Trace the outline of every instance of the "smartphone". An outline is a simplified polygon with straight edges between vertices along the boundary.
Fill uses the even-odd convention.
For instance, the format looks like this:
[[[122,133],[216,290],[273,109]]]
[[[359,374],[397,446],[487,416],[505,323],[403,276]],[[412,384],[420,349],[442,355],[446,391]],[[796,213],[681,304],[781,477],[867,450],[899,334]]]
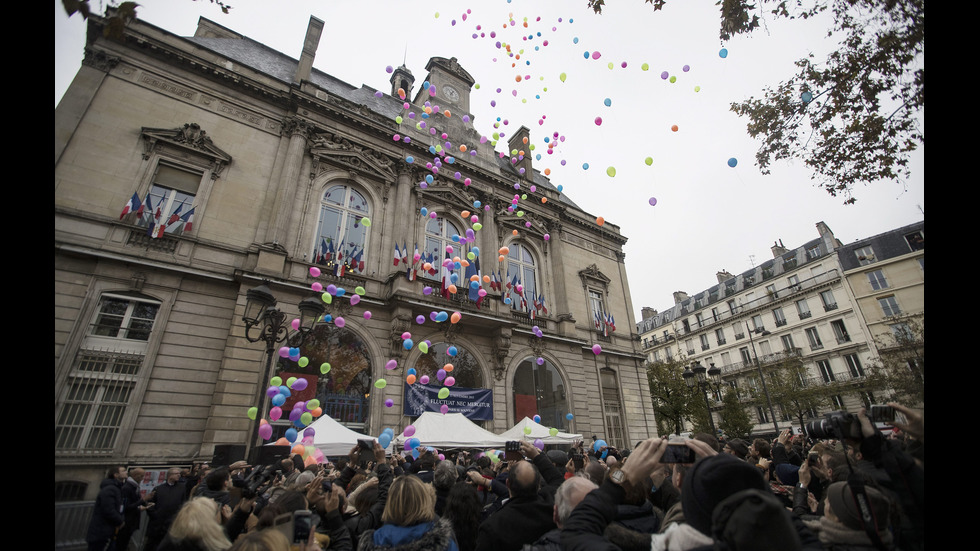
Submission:
[[[895,411],[891,406],[885,405],[872,405],[870,413],[871,420],[876,423],[891,423],[895,421]]]
[[[808,465],[813,466],[813,465],[817,465],[819,462],[819,455],[816,453],[809,453],[808,456]]]
[[[682,442],[669,442],[665,450],[665,452],[660,462],[665,464],[692,463],[696,462],[696,456],[694,450]]]
[[[373,439],[358,439],[357,441],[360,449],[359,462],[363,463],[369,461],[373,461],[374,459],[373,445],[374,443]]]
[[[584,468],[584,456],[580,453],[576,453],[572,455],[573,466],[576,470],[580,470]]]
[[[330,493],[332,492],[333,482],[330,480],[323,479],[321,483],[322,489],[325,493]]]
[[[519,441],[507,441],[505,444],[505,455],[504,459],[509,462],[521,460],[523,456],[521,452],[520,443]]]
[[[298,510],[293,513],[293,535],[292,542],[295,544],[308,543],[312,527],[312,513],[307,510]]]

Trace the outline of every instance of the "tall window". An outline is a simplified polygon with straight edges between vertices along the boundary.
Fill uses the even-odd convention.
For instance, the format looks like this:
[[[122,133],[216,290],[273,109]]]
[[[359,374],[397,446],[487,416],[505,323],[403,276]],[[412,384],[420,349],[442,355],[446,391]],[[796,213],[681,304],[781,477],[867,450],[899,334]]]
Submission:
[[[429,271],[422,274],[426,278],[441,281],[445,270],[442,266],[447,256],[454,257],[459,244],[453,241],[452,236],[459,235],[459,230],[452,222],[442,217],[428,219],[425,230],[425,247],[422,262],[429,262],[432,267]],[[454,274],[457,281],[462,275],[460,270],[454,269],[447,272],[447,276],[451,279]],[[451,246],[454,248],[454,254],[450,256],[446,249]],[[516,294],[512,290],[512,301]],[[504,284],[510,283],[509,278]]]
[[[828,360],[820,360],[816,362],[818,370],[825,383],[828,383],[836,381],[835,377]]]
[[[841,344],[852,341],[848,333],[844,324],[843,320],[831,320],[831,326],[835,334],[836,339],[839,345]]]
[[[884,316],[888,317],[901,314],[901,310],[894,296],[884,297],[877,299],[882,310]]]
[[[137,226],[152,226],[159,228],[161,224],[165,225],[164,234],[180,234],[186,225],[179,218],[187,214],[194,206],[194,202],[203,174],[192,170],[160,162],[156,168],[147,198],[144,198],[144,211],[137,221]]]
[[[776,327],[780,327],[786,325],[787,321],[783,312],[782,308],[776,308],[772,310],[774,318]]]
[[[704,351],[708,350],[710,347],[709,343],[708,336],[707,334],[701,334],[700,336],[701,350]]]
[[[811,317],[811,313],[808,306],[806,299],[801,299],[796,302],[796,306],[798,311],[798,314],[801,320]]]
[[[787,279],[789,287],[793,288],[799,285],[800,281],[798,276],[794,274],[794,275],[789,276]]]
[[[724,352],[721,355],[721,357],[722,367],[731,365],[731,356],[729,352]]]
[[[856,354],[849,354],[844,356],[844,360],[848,367],[850,373],[853,378],[863,377],[865,373],[858,357]]]
[[[724,332],[723,328],[716,328],[715,333],[716,339],[719,346],[726,344],[726,340],[724,336]]]
[[[763,356],[770,356],[772,353],[771,347],[768,340],[764,341],[759,341],[759,348]]]
[[[748,347],[740,347],[739,351],[742,361],[744,365],[748,366],[752,364],[751,358]]]
[[[823,347],[822,342],[820,338],[819,333],[816,327],[810,327],[805,330],[811,349],[814,350],[822,349]]]
[[[886,279],[883,274],[882,270],[873,270],[875,271],[868,272],[867,276],[872,289],[875,290],[885,289],[889,287]]]
[[[832,291],[828,289],[821,292],[820,295],[825,311],[829,311],[837,309],[838,305]]]
[[[75,358],[61,394],[61,402],[55,425],[55,452],[67,452],[91,455],[111,454],[115,448],[125,413],[132,404],[134,391],[142,374],[147,345],[160,304],[141,297],[107,294],[102,296],[93,322]]]
[[[704,326],[704,322],[703,317],[701,313],[696,313],[695,316],[698,327],[700,328]]]
[[[762,424],[763,423],[768,423],[769,421],[768,414],[764,408],[757,406],[756,410],[757,410],[758,423]]]
[[[834,395],[830,398],[835,409],[840,410],[845,410],[844,401],[840,395]]]
[[[732,325],[736,340],[740,339],[745,337],[743,327],[740,323],[735,323]]]
[[[566,386],[559,372],[550,361],[545,360],[541,366],[537,364],[536,358],[527,357],[523,360],[516,370],[513,387],[515,420],[519,420],[525,417],[533,418],[535,414],[541,416],[541,424],[550,427],[567,428],[566,414],[569,408],[566,397]]]
[[[789,334],[781,336],[781,340],[783,345],[784,351],[789,352],[794,351],[795,347],[792,337],[792,335]]]
[[[735,300],[729,300],[727,303],[730,313],[730,314],[735,315],[736,313],[737,308]]]
[[[761,315],[753,315],[752,318],[752,323],[753,329],[759,332],[764,331],[765,329],[763,321]]]
[[[605,413],[606,426],[608,431],[607,440],[621,447],[627,445],[625,430],[625,424],[622,413],[622,406],[616,372],[608,368],[601,368],[600,377]]]
[[[523,302],[520,295],[512,300],[511,307],[516,309],[527,310],[534,307],[538,294],[537,295],[535,260],[530,251],[523,244],[515,243],[510,246],[507,267],[507,282],[516,281],[523,286]]]
[[[717,322],[720,318],[720,313],[718,308],[714,306],[711,310],[713,321]]]
[[[590,309],[593,315],[593,319],[592,321],[597,331],[602,332],[604,322],[605,310],[603,296],[600,291],[589,289],[588,292],[590,305]]]
[[[334,269],[334,273],[340,275],[345,272],[364,273],[367,253],[367,228],[359,222],[370,215],[369,205],[365,197],[351,187],[344,185],[335,185],[326,190],[321,201],[320,216],[313,247],[312,259],[315,264],[327,266]]]
[[[323,412],[339,422],[353,428],[362,428],[369,418],[370,395],[373,390],[372,359],[366,345],[354,331],[321,324],[307,335],[302,348],[303,354],[309,361],[307,367],[301,368],[294,362],[282,358],[278,359],[277,371],[308,374],[312,376],[310,387],[315,388],[315,397],[320,401]],[[277,430],[286,431],[286,423],[276,422]],[[330,363],[330,369],[326,374],[322,373],[324,363]],[[290,399],[283,407],[284,412],[294,402]]]

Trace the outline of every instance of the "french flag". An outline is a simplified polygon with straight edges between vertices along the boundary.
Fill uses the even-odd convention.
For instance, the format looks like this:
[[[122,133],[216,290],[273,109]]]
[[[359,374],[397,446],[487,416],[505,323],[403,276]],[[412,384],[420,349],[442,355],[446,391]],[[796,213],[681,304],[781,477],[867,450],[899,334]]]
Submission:
[[[124,207],[122,212],[120,216],[121,221],[125,216],[131,212],[138,212],[141,207],[142,207],[142,203],[139,198],[135,191],[133,195]]]

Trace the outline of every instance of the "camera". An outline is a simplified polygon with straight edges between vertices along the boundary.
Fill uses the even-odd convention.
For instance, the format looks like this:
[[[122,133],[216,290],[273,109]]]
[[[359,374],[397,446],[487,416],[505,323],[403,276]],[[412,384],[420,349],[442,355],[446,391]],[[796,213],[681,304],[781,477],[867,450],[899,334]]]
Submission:
[[[809,437],[815,439],[843,439],[862,440],[862,434],[860,422],[855,414],[842,411],[835,411],[825,414],[824,419],[807,423],[805,427]]]
[[[244,481],[244,486],[242,489],[242,497],[248,499],[258,496],[258,489],[272,478],[277,472],[275,463],[265,466],[257,465]]]
[[[696,455],[694,449],[687,446],[682,439],[677,441],[669,441],[660,462],[665,464],[692,463],[696,462]]]
[[[519,441],[507,441],[505,444],[505,454],[504,459],[507,461],[516,461],[522,459],[521,449]]]

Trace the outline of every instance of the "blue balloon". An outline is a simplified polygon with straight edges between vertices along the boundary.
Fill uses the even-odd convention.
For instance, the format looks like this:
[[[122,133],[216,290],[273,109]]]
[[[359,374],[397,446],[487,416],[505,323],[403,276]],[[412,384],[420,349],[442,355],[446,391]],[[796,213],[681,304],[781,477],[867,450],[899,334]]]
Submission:
[[[583,163],[582,167],[584,170],[588,170],[589,168],[589,164],[587,163]]]
[[[737,164],[737,159],[733,157],[728,160],[728,166],[734,168]]]
[[[534,415],[533,420],[534,422],[539,423],[540,423],[541,419],[540,415]]]
[[[605,440],[600,439],[596,441],[595,441],[593,445],[594,452],[595,451],[599,451],[601,447],[606,446],[607,446],[607,444]]]
[[[285,431],[284,437],[291,443],[295,441],[298,435],[297,431],[293,428],[290,428]]]
[[[579,40],[578,37],[574,37],[573,40],[573,44],[577,44]]]
[[[611,106],[611,99],[609,98],[605,98],[603,104],[608,107]]]
[[[411,350],[414,346],[414,342],[410,339],[406,339],[403,343],[403,347],[407,350]]]
[[[275,406],[281,406],[285,403],[286,399],[287,398],[283,395],[281,394],[277,394],[272,398],[271,403]]]
[[[338,287],[336,291],[336,296],[339,297],[344,296],[346,291],[344,290],[346,289],[342,288]]]
[[[568,413],[566,416],[567,421],[568,420],[572,420],[573,419],[573,415],[572,413]]]
[[[416,368],[409,368],[407,372],[407,375],[416,375],[417,373],[418,372],[414,369]]]
[[[420,209],[420,213],[423,217],[428,215],[428,210],[425,206]]]
[[[391,441],[391,436],[387,433],[382,433],[378,438],[378,443],[382,448],[386,448],[390,445]]]
[[[812,93],[808,91],[806,91],[801,94],[801,100],[805,103],[809,103],[812,99]]]
[[[722,48],[719,52],[719,56],[722,58],[726,58],[728,54],[728,50],[726,48]]]
[[[447,350],[447,354],[452,357],[455,357],[458,353],[458,349],[454,346],[450,346]]]
[[[412,438],[411,438],[409,442],[410,448],[414,449],[418,448],[420,444],[420,440],[418,438],[414,437]]]

